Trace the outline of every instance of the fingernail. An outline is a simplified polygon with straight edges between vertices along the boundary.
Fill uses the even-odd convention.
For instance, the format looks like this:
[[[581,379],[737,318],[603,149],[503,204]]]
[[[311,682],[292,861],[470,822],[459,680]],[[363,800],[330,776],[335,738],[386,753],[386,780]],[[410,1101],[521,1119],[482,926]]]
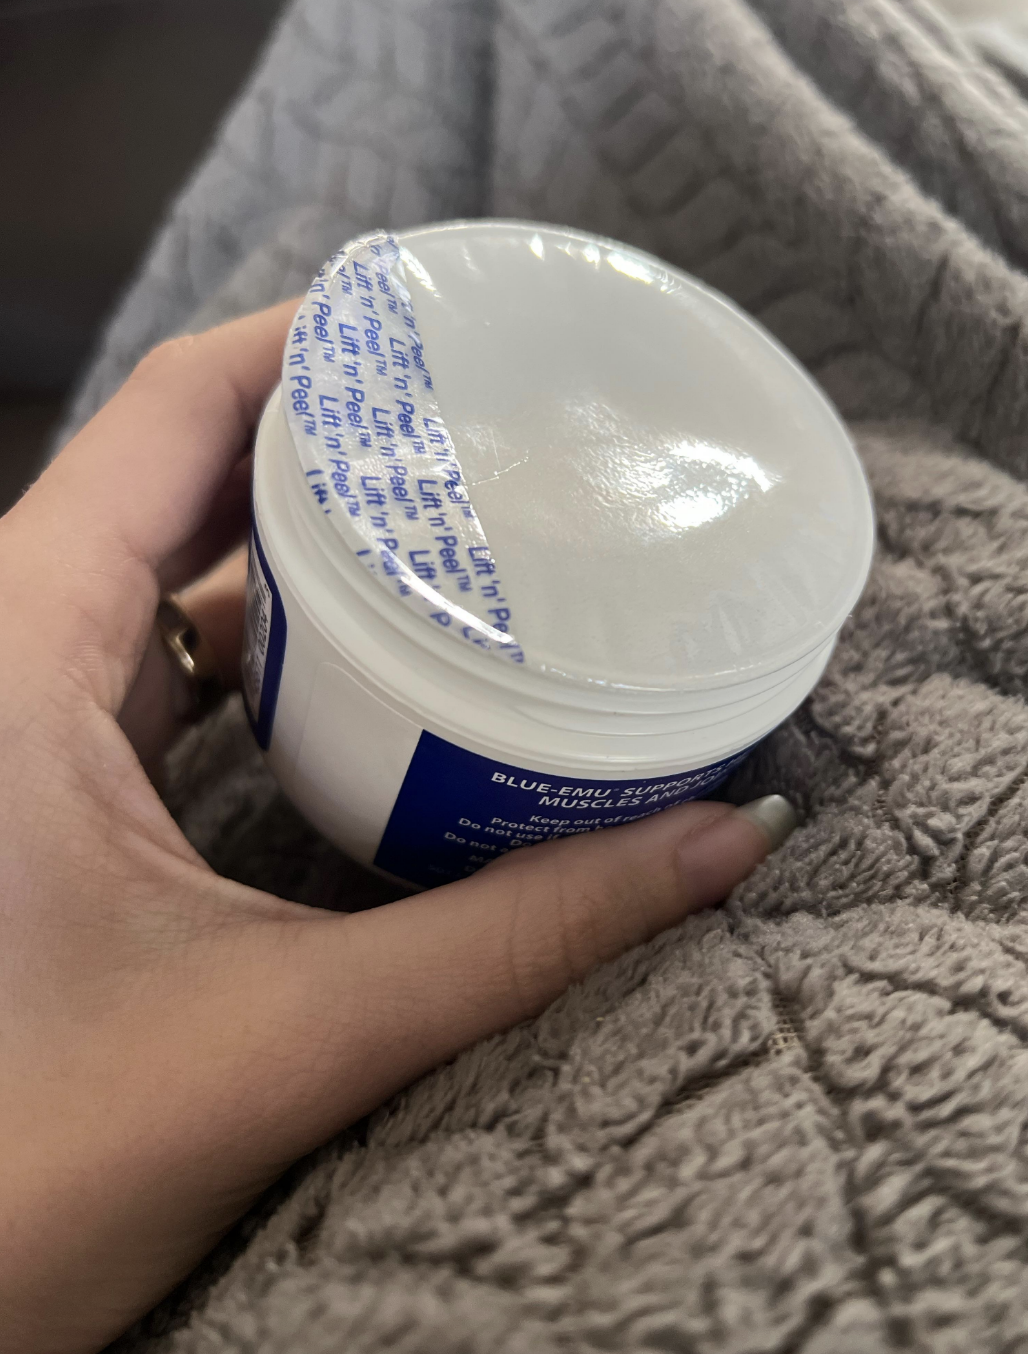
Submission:
[[[772,794],[754,800],[738,808],[737,812],[763,831],[770,840],[772,850],[778,849],[788,838],[798,825],[798,817],[795,809],[788,799],[778,794]]]

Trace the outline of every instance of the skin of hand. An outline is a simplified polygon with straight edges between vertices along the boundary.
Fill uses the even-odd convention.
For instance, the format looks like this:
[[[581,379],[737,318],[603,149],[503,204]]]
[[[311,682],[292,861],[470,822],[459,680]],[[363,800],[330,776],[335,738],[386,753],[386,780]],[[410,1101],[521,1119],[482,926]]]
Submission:
[[[98,1350],[173,1287],[290,1163],[470,1043],[536,1015],[590,969],[725,896],[769,852],[771,838],[744,814],[724,804],[691,803],[630,825],[519,850],[466,880],[368,912],[343,915],[298,906],[216,876],[183,838],[147,776],[174,735],[182,691],[152,628],[160,591],[183,589],[239,543],[246,532],[251,440],[260,409],[276,380],[293,302],[156,349],[0,523],[0,767],[0,1301],[2,1354],[79,1354]],[[191,593],[191,611],[230,672],[239,662],[241,566],[237,557]]]

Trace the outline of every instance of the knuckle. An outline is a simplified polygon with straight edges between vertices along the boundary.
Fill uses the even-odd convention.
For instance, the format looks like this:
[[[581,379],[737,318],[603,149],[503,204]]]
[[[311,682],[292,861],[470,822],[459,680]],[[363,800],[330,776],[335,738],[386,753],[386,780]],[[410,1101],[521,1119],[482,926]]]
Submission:
[[[671,853],[656,851],[643,861],[635,850],[626,852],[624,839],[611,830],[550,841],[512,852],[490,865],[485,872],[506,892],[509,907],[506,952],[508,980],[524,1012],[536,1011],[596,967],[611,960],[676,922],[687,909],[680,904],[681,886]]]
[[[577,935],[580,949],[590,967],[609,960],[652,937],[666,913],[670,873],[664,861],[655,856],[643,862],[625,848],[624,838],[612,830],[566,840],[567,851],[556,874],[561,909],[570,935]]]
[[[507,980],[523,1015],[528,1016],[542,1009],[555,991],[559,991],[572,980],[560,974],[561,956],[553,952],[553,947],[534,922],[533,889],[530,881],[518,880],[514,885],[510,906],[510,921],[505,944]]]
[[[542,902],[542,908],[530,909],[547,920],[524,945],[534,971],[547,967],[561,988],[581,980],[589,971],[630,947],[636,941],[638,928],[633,913],[631,890],[626,888],[621,870],[597,838],[584,849],[581,838],[548,844],[546,850],[539,848],[525,882]]]
[[[170,373],[174,372],[193,354],[196,344],[195,336],[188,335],[174,337],[163,341],[147,353],[136,366],[130,379],[144,381],[166,379]]]

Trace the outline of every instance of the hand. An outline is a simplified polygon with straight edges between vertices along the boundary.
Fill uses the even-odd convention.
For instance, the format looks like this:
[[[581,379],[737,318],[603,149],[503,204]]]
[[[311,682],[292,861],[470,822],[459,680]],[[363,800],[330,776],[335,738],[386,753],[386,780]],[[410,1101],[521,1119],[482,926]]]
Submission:
[[[726,895],[767,853],[772,841],[755,821],[723,804],[692,804],[628,826],[518,851],[465,881],[372,911],[346,916],[304,908],[217,877],[189,846],[162,805],[139,759],[154,764],[175,730],[176,685],[152,629],[160,590],[183,588],[235,545],[245,531],[249,441],[263,402],[274,384],[293,304],[159,347],[0,523],[0,626],[5,648],[0,683],[0,1269],[0,1349],[7,1354],[66,1354],[97,1350],[170,1289],[290,1163],[468,1044],[536,1014],[589,969]],[[241,622],[237,581],[201,590],[209,638],[236,664]]]

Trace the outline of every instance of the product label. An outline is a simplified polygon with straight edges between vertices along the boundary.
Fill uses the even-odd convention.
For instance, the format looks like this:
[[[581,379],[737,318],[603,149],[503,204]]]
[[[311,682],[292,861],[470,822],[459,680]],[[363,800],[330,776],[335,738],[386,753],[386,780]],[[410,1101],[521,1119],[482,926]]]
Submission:
[[[350,242],[324,265],[301,304],[284,353],[282,383],[284,411],[311,494],[356,555],[386,587],[417,612],[460,639],[512,662],[524,662],[505,587],[468,493],[454,445],[439,406],[406,281],[408,271],[431,283],[417,259],[391,236],[377,231]]]
[[[711,792],[744,760],[751,748],[707,767],[662,777],[599,781],[560,777],[530,771],[482,757],[423,730],[374,859],[378,867],[412,883],[430,887],[463,878],[509,850],[552,838],[623,824]]]
[[[255,525],[251,535],[246,595],[246,607],[242,663],[242,685],[245,708],[259,746],[266,751],[270,743],[285,650],[286,620],[280,593],[268,565]]]

